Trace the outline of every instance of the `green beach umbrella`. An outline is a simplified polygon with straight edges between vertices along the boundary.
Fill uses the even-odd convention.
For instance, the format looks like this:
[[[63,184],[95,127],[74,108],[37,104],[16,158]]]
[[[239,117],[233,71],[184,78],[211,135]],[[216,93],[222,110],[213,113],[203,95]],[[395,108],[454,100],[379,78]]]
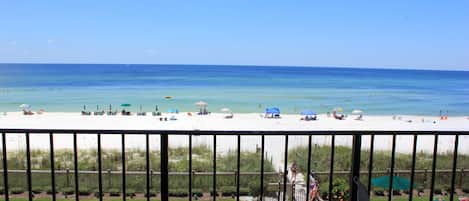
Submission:
[[[393,181],[392,186],[393,190],[403,190],[410,189],[410,179],[398,176],[393,176]],[[379,187],[387,189],[389,189],[390,180],[390,176],[388,175],[386,176],[372,178],[371,183],[373,187]],[[415,185],[414,183],[414,187],[415,189]]]
[[[128,103],[124,103],[119,106],[124,107],[129,107],[132,105]]]

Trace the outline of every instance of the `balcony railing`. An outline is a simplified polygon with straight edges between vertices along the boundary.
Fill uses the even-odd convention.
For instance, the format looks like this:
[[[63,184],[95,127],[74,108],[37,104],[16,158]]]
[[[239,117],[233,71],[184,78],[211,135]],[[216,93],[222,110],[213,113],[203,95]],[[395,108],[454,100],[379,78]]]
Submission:
[[[331,136],[331,146],[329,172],[318,172],[318,174],[328,175],[329,181],[333,181],[334,174],[338,173],[334,171],[334,164],[336,136],[353,136],[350,171],[338,172],[350,176],[349,180],[351,201],[357,201],[360,175],[367,175],[366,183],[368,194],[370,194],[372,173],[376,173],[373,169],[374,144],[375,136],[384,135],[392,136],[391,161],[389,169],[381,174],[395,175],[397,172],[410,174],[409,201],[413,201],[413,193],[416,174],[424,172],[416,169],[417,141],[419,136],[426,135],[434,136],[433,147],[433,158],[431,168],[428,172],[430,176],[430,186],[429,201],[433,201],[435,186],[438,144],[439,136],[449,135],[454,136],[454,144],[452,164],[452,169],[439,171],[451,174],[449,200],[454,201],[454,197],[456,178],[458,171],[461,175],[465,170],[457,169],[458,147],[460,135],[469,135],[468,131],[458,132],[412,131],[176,131],[154,130],[81,130],[39,129],[0,129],[2,136],[2,149],[4,196],[6,201],[10,201],[8,174],[21,172],[26,174],[27,186],[27,193],[29,200],[33,201],[33,182],[32,173],[50,173],[51,195],[53,201],[57,200],[56,174],[65,174],[69,172],[55,169],[54,148],[54,135],[69,134],[73,135],[73,170],[75,199],[80,201],[78,174],[93,174],[98,176],[98,199],[102,201],[104,193],[103,188],[103,173],[121,174],[122,192],[122,200],[126,201],[126,176],[133,174],[144,175],[145,181],[144,185],[147,193],[151,191],[152,185],[151,177],[158,174],[160,178],[160,195],[162,201],[169,201],[169,175],[176,174],[182,174],[188,176],[188,200],[192,201],[193,175],[212,175],[212,191],[217,192],[217,176],[224,175],[233,175],[236,179],[236,191],[235,200],[240,201],[240,176],[244,174],[249,175],[249,173],[241,172],[241,137],[255,135],[261,138],[260,148],[261,158],[260,172],[251,174],[260,176],[260,193],[258,197],[260,201],[264,200],[264,176],[279,174],[283,181],[277,183],[280,189],[275,200],[282,201],[293,199],[297,201],[306,201],[310,193],[310,189],[307,184],[311,183],[308,175],[305,190],[296,192],[289,198],[286,192],[294,185],[290,185],[287,177],[288,167],[289,145],[288,141],[290,136],[301,136],[308,137],[308,155],[302,158],[307,158],[307,174],[312,170],[312,137],[316,135],[326,135]],[[193,173],[192,160],[193,136],[213,136],[213,152],[216,153],[217,145],[217,136],[236,136],[236,170],[232,172],[217,172],[217,154],[213,154],[213,172]],[[189,157],[188,169],[187,173],[175,173],[169,171],[169,157],[168,140],[169,136],[187,136]],[[78,168],[78,155],[77,138],[78,134],[92,134],[97,136],[97,171],[83,171]],[[130,135],[145,135],[145,171],[127,171],[125,151],[126,143],[125,136]],[[121,135],[121,168],[119,172],[107,170],[103,170],[102,153],[102,137],[105,134]],[[284,153],[283,160],[283,170],[278,173],[264,171],[265,149],[265,136],[282,136],[285,142],[282,148]],[[31,143],[30,134],[48,135],[50,144],[50,170],[32,170],[31,161]],[[13,134],[25,136],[26,170],[8,170],[7,148],[6,137]],[[395,170],[396,146],[396,136],[413,136],[411,170]],[[161,166],[159,172],[153,172],[150,167],[150,136],[160,136],[160,162]],[[371,136],[368,168],[360,171],[360,164],[362,152],[362,139],[364,135]],[[329,182],[328,191],[329,198],[333,200],[333,182]],[[390,179],[388,192],[393,192],[393,175]],[[217,200],[217,193],[212,193],[213,201]],[[393,193],[388,193],[388,201],[392,199]],[[150,196],[145,196],[146,200],[150,201]],[[298,196],[299,192],[303,196]]]

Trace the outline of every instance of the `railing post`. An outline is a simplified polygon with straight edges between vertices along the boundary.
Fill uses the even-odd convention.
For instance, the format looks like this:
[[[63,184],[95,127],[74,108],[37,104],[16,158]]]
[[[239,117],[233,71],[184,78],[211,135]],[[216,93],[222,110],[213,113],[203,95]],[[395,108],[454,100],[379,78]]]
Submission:
[[[192,175],[192,136],[193,135],[189,134],[189,146],[188,144],[189,148],[189,169],[188,173],[189,179],[189,201],[192,201],[192,178],[193,180]]]
[[[261,137],[261,179],[260,184],[261,188],[260,193],[260,201],[263,201],[264,191],[264,160],[265,142],[265,137],[263,134]]]
[[[30,134],[28,133],[25,134],[26,140],[26,145],[27,169],[27,177],[28,193],[29,201],[32,201],[33,199],[32,184],[31,167],[31,161],[30,138]]]
[[[213,201],[216,201],[217,194],[216,181],[216,148],[217,146],[216,141],[217,143],[216,135],[213,135],[213,178],[213,188]]]
[[[126,201],[126,163],[125,146],[125,134],[121,134],[121,141],[122,145],[121,152],[122,171],[122,197],[123,201]]]
[[[368,195],[371,195],[371,181],[372,177],[373,167],[374,145],[374,141],[375,135],[373,134],[371,135],[370,144],[369,162],[368,171],[368,185],[367,183],[368,191]]]
[[[54,150],[54,142],[53,133],[51,133],[49,134],[50,146],[50,159],[51,181],[52,201],[56,201],[56,192],[55,175],[55,167]]]
[[[149,201],[150,201],[150,191],[151,185],[150,164],[150,150],[149,139],[149,135],[147,132],[145,135],[146,141],[145,139],[146,147],[146,151],[145,155],[146,159],[146,200]]]
[[[309,197],[310,189],[310,179],[311,163],[312,141],[312,135],[308,135],[308,151],[307,168],[306,175],[307,179],[306,184],[306,201]]]
[[[161,134],[161,150],[160,154],[161,164],[161,200],[164,201],[169,201],[169,185],[168,178],[169,180],[168,173],[168,134]]]
[[[330,167],[329,184],[328,192],[329,196],[329,201],[331,201],[333,198],[334,197],[332,192],[333,188],[333,181],[334,163],[335,145],[335,136],[333,133],[331,140],[331,150],[330,163]]]
[[[74,161],[74,171],[75,187],[75,197],[76,201],[79,201],[79,188],[78,165],[78,156],[77,139],[77,134],[75,133],[73,133],[73,143]]]
[[[396,143],[396,136],[397,135],[393,134],[392,138],[392,142],[391,159],[391,164],[389,178],[389,188],[388,197],[388,201],[391,201],[392,199],[393,193],[393,189],[394,171],[395,161]]]
[[[416,156],[418,136],[416,135],[414,135],[413,145],[412,152],[412,158],[411,175],[410,182],[409,197],[409,201],[412,201],[413,197],[413,188],[415,181],[414,183],[415,177],[415,172],[416,160]]]
[[[101,135],[99,132],[97,135],[97,151],[98,169],[98,195],[99,201],[101,201],[103,200],[102,177],[102,164],[101,141]]]
[[[360,180],[360,171],[361,143],[361,137],[363,137],[359,134],[355,134],[353,137],[352,161],[352,174],[350,179],[351,191],[351,201],[357,201],[357,200],[358,194],[357,196],[358,188],[358,183]]]
[[[4,187],[5,201],[9,201],[9,194],[8,183],[9,185],[8,178],[8,173],[7,156],[6,139],[6,134],[4,133],[2,133],[2,146],[3,164],[3,171]]]
[[[236,179],[236,201],[239,201],[239,197],[240,181],[240,165],[241,145],[240,146],[241,140],[241,136],[239,135],[237,135],[237,162]]]
[[[66,187],[69,187],[70,185],[70,177],[69,179],[70,175],[70,171],[69,168],[66,168],[65,172],[66,170]]]
[[[434,138],[434,142],[433,159],[432,166],[431,181],[430,196],[429,201],[433,201],[434,194],[435,180],[436,172],[435,172],[437,160],[438,142],[438,134],[435,134]]]
[[[285,135],[285,147],[284,164],[284,175],[283,182],[284,180],[283,189],[283,201],[286,201],[287,191],[287,184],[288,180],[287,176],[288,170],[288,135]]]
[[[459,135],[456,134],[455,137],[454,147],[453,158],[452,176],[451,181],[451,188],[450,197],[450,201],[453,201],[454,199],[455,187],[456,173],[457,161],[458,153]]]
[[[112,189],[111,176],[112,176],[111,173],[111,169],[107,169],[108,179],[108,190]]]

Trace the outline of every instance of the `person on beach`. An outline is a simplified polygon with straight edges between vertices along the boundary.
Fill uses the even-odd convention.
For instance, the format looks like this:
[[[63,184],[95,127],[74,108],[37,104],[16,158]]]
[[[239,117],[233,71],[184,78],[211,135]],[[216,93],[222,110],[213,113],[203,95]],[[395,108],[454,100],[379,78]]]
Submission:
[[[297,164],[296,160],[294,160],[290,168],[290,169],[292,173],[292,178],[291,176],[292,183],[295,183],[296,181],[297,168]]]
[[[318,196],[317,197],[318,187],[318,183],[316,179],[313,175],[314,174],[310,174],[310,182],[311,180],[310,184],[309,189],[310,187],[310,194],[309,201],[314,201]]]

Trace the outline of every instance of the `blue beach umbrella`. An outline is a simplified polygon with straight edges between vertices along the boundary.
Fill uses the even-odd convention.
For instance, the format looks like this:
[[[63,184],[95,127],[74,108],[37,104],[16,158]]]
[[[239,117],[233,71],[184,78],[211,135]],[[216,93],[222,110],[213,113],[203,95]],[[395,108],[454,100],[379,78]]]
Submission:
[[[301,113],[301,115],[309,116],[310,115],[315,115],[317,114],[313,111],[309,110],[303,110]]]
[[[166,112],[171,113],[177,113],[180,111],[177,109],[170,109]]]
[[[268,114],[280,114],[280,109],[276,107],[272,107],[274,108],[266,108],[265,113]]]

